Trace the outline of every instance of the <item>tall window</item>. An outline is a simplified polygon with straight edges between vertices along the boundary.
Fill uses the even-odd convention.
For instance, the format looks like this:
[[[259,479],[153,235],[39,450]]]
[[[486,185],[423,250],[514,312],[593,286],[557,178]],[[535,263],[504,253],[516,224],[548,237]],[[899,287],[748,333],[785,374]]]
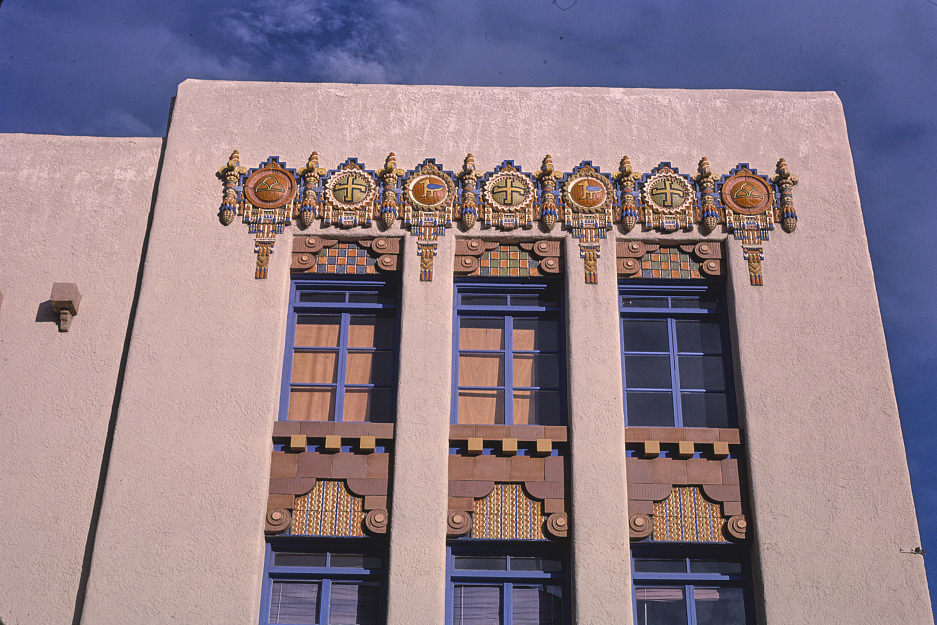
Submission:
[[[678,557],[674,554],[660,553],[653,548],[639,549],[633,550],[632,567],[634,594],[635,624],[640,625],[742,625],[753,622],[746,600],[746,581],[748,577],[741,559],[725,557],[725,553],[701,551],[698,557]]]
[[[396,287],[392,284],[382,281],[295,280],[291,290],[291,314],[287,340],[280,414],[282,420],[321,421],[358,421],[391,422],[395,414],[397,369],[398,304]]]
[[[560,289],[552,283],[503,284],[474,281],[456,284],[455,303],[454,352],[456,356],[453,369],[454,384],[452,419],[454,423],[479,424],[525,424],[562,425],[566,422],[564,357]]]
[[[447,625],[561,625],[568,622],[565,595],[565,563],[563,559],[540,550],[528,549],[517,551],[518,555],[492,554],[493,547],[485,551],[463,549],[461,544],[449,548],[448,560],[449,582],[447,590],[447,602],[450,618]]]
[[[621,338],[626,423],[631,426],[698,427],[735,427],[734,396],[731,391],[731,377],[720,298],[713,288],[702,285],[670,286],[622,284],[620,288]]]
[[[266,572],[262,594],[261,625],[285,624],[296,625],[317,625],[336,624],[379,625],[384,622],[384,568],[382,556],[364,551],[337,551],[315,549],[322,544],[317,542],[309,544],[310,550],[304,549],[305,541],[288,540],[268,543],[265,566]]]

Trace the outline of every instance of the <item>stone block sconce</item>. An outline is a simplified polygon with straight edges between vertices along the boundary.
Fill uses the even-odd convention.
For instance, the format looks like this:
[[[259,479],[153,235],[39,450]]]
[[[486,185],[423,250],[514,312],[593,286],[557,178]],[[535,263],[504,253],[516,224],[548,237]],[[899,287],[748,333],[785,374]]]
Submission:
[[[79,307],[81,299],[81,295],[75,283],[68,283],[54,282],[52,288],[50,302],[53,310],[58,316],[58,325],[60,333],[69,331],[72,318],[78,314]]]

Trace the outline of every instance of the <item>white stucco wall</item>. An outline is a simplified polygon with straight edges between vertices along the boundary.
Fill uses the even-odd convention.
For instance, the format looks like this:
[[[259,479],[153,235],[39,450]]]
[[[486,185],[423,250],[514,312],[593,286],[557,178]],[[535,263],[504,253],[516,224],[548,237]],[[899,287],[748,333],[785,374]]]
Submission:
[[[530,172],[551,152],[557,170],[568,171],[584,159],[611,173],[625,153],[640,172],[667,161],[690,174],[706,154],[715,171],[726,173],[741,160],[768,174],[782,155],[802,181],[794,193],[801,220],[796,234],[773,233],[766,247],[765,287],[750,287],[738,242],[728,241],[730,279],[737,327],[746,437],[752,457],[755,532],[765,588],[757,593],[768,623],[930,623],[921,558],[898,554],[898,547],[919,545],[905,460],[841,106],[831,93],[359,86],[187,81],[180,86],[168,139],[149,249],[86,607],[84,623],[255,622],[258,609],[270,435],[276,412],[286,316],[291,226],[277,243],[266,281],[253,280],[253,238],[239,221],[225,228],[216,220],[222,185],[213,175],[235,147],[248,168],[276,155],[297,169],[314,149],[329,170],[352,155],[377,170],[390,150],[405,170],[432,156],[448,170],[458,170],[467,151],[474,153],[479,171],[489,171],[506,158]],[[393,502],[391,570],[407,572],[406,558],[435,572],[390,583],[390,623],[439,622],[442,560],[434,560],[419,538],[441,545],[440,526],[413,527],[414,509],[406,502]],[[589,489],[582,476],[613,481],[623,460],[610,442],[591,457],[574,458],[573,520],[619,514],[620,502],[607,509],[602,488]],[[604,622],[601,606],[627,606],[626,563],[617,568],[599,553],[600,563],[575,567],[576,588],[595,592],[576,615],[579,623]],[[595,379],[620,381],[613,312],[592,327],[577,325],[590,311],[571,302],[571,337],[599,342],[593,358],[608,365]],[[401,370],[449,362],[445,330],[424,336],[426,349],[402,348]],[[442,428],[427,432],[417,427],[428,415],[401,416],[397,451],[425,443],[442,449]],[[608,522],[573,554],[597,551],[605,540],[615,560],[627,552],[627,519],[616,534]],[[404,287],[405,322],[422,314],[414,297],[439,298],[449,275],[439,275],[440,285]],[[413,477],[431,472],[401,455],[395,467],[395,496],[414,489]],[[595,302],[611,302],[613,245],[605,244]],[[448,384],[426,384],[400,392],[424,394],[427,407],[448,406]],[[602,434],[621,437],[608,418],[621,389],[601,390]],[[449,302],[432,299],[425,303],[426,321],[436,320]],[[569,254],[570,283],[582,279],[582,260]],[[451,244],[442,244],[438,273],[450,272]],[[407,243],[404,272],[413,281],[414,245]],[[574,429],[582,394],[572,393]],[[442,499],[431,497],[428,510],[438,509]],[[476,226],[474,234],[499,235]],[[627,237],[657,239],[652,232]],[[630,622],[630,608],[616,620]]]
[[[0,325],[0,607],[0,618],[7,625],[70,623],[72,619],[101,461],[160,152],[160,138],[103,138],[24,135],[0,135]],[[53,282],[76,282],[83,298],[68,333],[59,333],[57,324],[39,312],[41,304],[48,302]]]

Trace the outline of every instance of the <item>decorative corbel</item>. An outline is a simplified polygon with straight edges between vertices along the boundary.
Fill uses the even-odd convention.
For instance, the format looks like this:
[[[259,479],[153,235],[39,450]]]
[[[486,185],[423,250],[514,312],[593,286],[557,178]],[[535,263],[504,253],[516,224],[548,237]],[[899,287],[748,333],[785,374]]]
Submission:
[[[69,332],[71,321],[73,316],[77,315],[81,299],[81,296],[76,283],[63,283],[57,282],[53,284],[50,299],[51,306],[53,310],[58,316],[58,324],[59,332]]]
[[[314,219],[320,215],[319,180],[326,172],[325,168],[319,168],[318,153],[314,151],[310,156],[305,167],[299,173],[302,177],[304,182],[303,191],[303,199],[298,211],[298,217],[301,224],[304,229],[309,227]]]

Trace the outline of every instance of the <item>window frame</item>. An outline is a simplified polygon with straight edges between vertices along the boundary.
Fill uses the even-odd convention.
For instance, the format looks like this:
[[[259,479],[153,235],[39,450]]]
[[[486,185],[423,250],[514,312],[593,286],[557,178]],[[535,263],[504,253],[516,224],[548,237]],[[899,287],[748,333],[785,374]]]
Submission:
[[[560,622],[567,625],[571,622],[571,612],[569,558],[565,543],[535,541],[492,541],[472,539],[450,541],[447,545],[446,560],[446,625],[454,625],[455,589],[456,585],[498,586],[501,590],[501,625],[513,625],[513,586],[559,586],[562,591],[562,612]],[[532,557],[558,561],[562,564],[560,572],[511,570],[510,565],[511,558],[528,558]],[[455,569],[455,557],[506,557],[506,569]]]
[[[637,602],[637,588],[658,587],[682,587],[686,604],[686,625],[697,625],[694,591],[695,587],[737,588],[741,589],[744,607],[744,625],[755,623],[754,608],[752,598],[752,568],[746,550],[737,546],[727,545],[714,546],[683,543],[665,545],[657,544],[631,545],[631,566],[633,622],[637,625],[638,621]],[[636,572],[635,561],[643,559],[684,559],[685,568],[683,573],[669,572]],[[740,573],[736,574],[691,572],[690,564],[691,560],[697,560],[739,563]]]
[[[450,424],[458,424],[459,390],[464,389],[500,389],[504,394],[504,421],[493,425],[514,425],[514,390],[540,391],[545,388],[538,386],[514,386],[513,354],[538,354],[541,350],[527,350],[515,351],[513,345],[513,319],[518,318],[554,320],[557,328],[557,376],[560,415],[559,422],[551,425],[565,426],[568,422],[568,404],[566,354],[567,350],[563,292],[562,283],[557,280],[530,279],[523,282],[494,279],[467,278],[454,280],[452,327],[452,377],[450,415]],[[503,320],[504,344],[501,350],[465,350],[466,352],[504,354],[504,384],[497,386],[459,385],[460,323],[463,317],[499,319]],[[505,295],[508,305],[462,304],[462,298],[464,294],[481,295]],[[511,298],[529,296],[535,294],[547,294],[553,296],[554,305],[537,305],[511,304]],[[526,425],[542,425],[535,423],[530,423]]]
[[[734,385],[734,370],[723,284],[682,281],[659,282],[628,280],[618,280],[619,331],[619,350],[621,361],[621,381],[623,393],[623,408],[626,426],[636,427],[715,428],[738,428],[737,400]],[[682,320],[717,320],[720,333],[720,356],[722,363],[726,409],[726,425],[685,425],[682,397],[683,392],[703,394],[714,391],[704,388],[681,387],[679,356],[696,355],[704,357],[713,355],[706,352],[680,352],[676,337],[676,323]],[[668,351],[671,380],[670,389],[637,387],[629,388],[627,384],[625,357],[629,354],[663,355],[665,352],[626,352],[624,342],[625,335],[624,320],[666,320],[668,325]],[[661,392],[665,390],[670,393],[673,412],[672,424],[656,424],[642,425],[630,423],[628,413],[628,392]],[[668,298],[668,307],[627,307],[622,304],[623,297],[628,296]],[[695,297],[706,296],[717,305],[713,308],[693,307],[673,307],[671,298]]]
[[[364,351],[368,348],[348,348],[348,329],[350,318],[356,314],[383,313],[390,318],[394,334],[389,347],[381,350],[391,352],[393,367],[388,386],[390,407],[389,416],[385,421],[364,420],[364,422],[395,422],[399,372],[400,300],[399,280],[368,277],[352,280],[350,276],[341,276],[335,279],[323,278],[295,278],[291,280],[289,299],[289,315],[285,340],[278,421],[289,421],[290,394],[293,387],[324,388],[335,388],[334,410],[329,420],[312,422],[344,422],[344,402],[347,389],[384,388],[384,385],[345,383],[348,351]],[[336,378],[334,383],[292,383],[293,356],[297,351],[313,353],[317,351],[337,351]],[[316,348],[295,345],[297,322],[302,315],[331,314],[340,316],[340,332],[337,346]],[[309,292],[334,293],[345,293],[343,302],[301,302],[302,295]],[[380,296],[392,295],[392,301],[381,301],[374,303],[348,301],[350,293],[375,292]]]
[[[374,545],[374,539],[340,539],[326,540],[315,538],[279,537],[266,540],[259,625],[271,625],[270,614],[274,582],[280,581],[310,583],[319,583],[317,625],[326,625],[329,621],[331,583],[361,582],[361,585],[378,587],[377,624],[386,621],[387,595],[387,569],[386,546],[383,541]],[[276,553],[291,553],[326,554],[326,566],[321,567],[307,566],[274,566],[274,560]],[[332,555],[352,555],[380,558],[380,568],[330,567]]]

